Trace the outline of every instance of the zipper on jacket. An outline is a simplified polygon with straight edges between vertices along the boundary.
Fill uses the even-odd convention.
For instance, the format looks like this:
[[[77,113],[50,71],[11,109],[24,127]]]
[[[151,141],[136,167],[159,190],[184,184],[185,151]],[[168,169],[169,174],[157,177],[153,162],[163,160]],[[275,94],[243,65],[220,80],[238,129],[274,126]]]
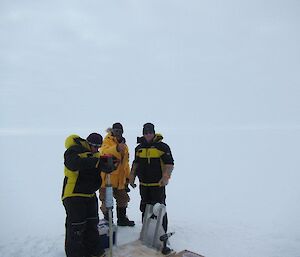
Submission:
[[[149,150],[149,148],[146,148],[146,155],[148,159],[148,164],[150,164]]]

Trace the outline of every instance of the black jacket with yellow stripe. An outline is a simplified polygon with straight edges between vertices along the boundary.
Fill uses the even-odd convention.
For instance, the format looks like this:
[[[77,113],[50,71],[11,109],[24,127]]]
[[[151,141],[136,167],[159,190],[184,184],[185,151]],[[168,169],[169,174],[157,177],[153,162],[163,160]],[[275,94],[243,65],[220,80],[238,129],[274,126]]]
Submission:
[[[140,144],[136,147],[135,152],[135,158],[134,162],[138,165],[136,173],[139,179],[140,183],[146,185],[157,184],[162,177],[163,164],[169,164],[174,165],[174,162],[170,148],[166,143],[162,142],[163,136],[159,134],[156,134],[152,142],[148,143],[143,136],[139,139]]]
[[[64,174],[65,176],[63,186],[62,195],[62,199],[69,197],[79,196],[82,197],[93,197],[95,193],[99,188],[102,182],[101,177],[100,153],[92,153],[89,145],[85,139],[83,139],[76,135],[72,135],[67,138],[65,142],[65,146],[67,149],[64,154]]]

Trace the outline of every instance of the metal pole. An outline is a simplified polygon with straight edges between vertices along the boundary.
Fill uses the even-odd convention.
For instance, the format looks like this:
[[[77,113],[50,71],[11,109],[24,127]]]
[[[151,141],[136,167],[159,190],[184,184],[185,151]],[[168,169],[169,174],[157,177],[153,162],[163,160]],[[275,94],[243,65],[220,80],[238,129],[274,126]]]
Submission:
[[[111,183],[110,174],[106,174],[106,189],[105,200],[106,208],[108,209],[109,221],[109,257],[113,257],[113,230],[112,223],[113,225],[112,218],[113,200],[113,189]],[[113,161],[112,158],[108,158],[108,162],[112,162],[109,164],[113,165]]]

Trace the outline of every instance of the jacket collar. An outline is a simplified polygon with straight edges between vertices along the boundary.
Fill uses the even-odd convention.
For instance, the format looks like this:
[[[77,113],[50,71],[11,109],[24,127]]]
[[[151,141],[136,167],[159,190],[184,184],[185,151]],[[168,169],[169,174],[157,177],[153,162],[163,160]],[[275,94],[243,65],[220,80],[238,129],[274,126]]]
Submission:
[[[148,143],[145,138],[144,136],[140,137],[138,137],[137,142],[142,144],[145,145],[150,145],[154,143],[157,143],[162,141],[163,137],[161,134],[155,134],[155,135],[152,141]]]

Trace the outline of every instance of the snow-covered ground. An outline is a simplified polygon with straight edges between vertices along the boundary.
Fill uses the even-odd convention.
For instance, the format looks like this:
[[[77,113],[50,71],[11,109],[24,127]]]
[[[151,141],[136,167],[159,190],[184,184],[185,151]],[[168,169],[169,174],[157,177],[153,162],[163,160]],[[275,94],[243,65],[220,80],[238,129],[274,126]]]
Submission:
[[[217,131],[191,130],[192,139],[186,134],[165,132],[166,141],[172,147],[177,165],[167,190],[170,231],[177,231],[171,242],[173,247],[178,250],[187,248],[212,257],[230,256],[293,257],[300,256],[300,227],[299,188],[298,156],[300,141],[300,132],[280,130],[276,131],[240,131]],[[63,176],[63,163],[62,159],[64,136],[48,135],[8,135],[0,137],[2,149],[1,176],[1,239],[0,256],[63,256],[64,210],[60,200],[60,195]],[[137,228],[119,228],[118,243],[122,244],[137,239],[140,228],[139,196],[137,190],[132,190],[129,216],[138,222]],[[134,146],[134,138],[139,132],[126,131],[126,135],[132,150]],[[86,136],[87,132],[81,134]]]
[[[300,87],[299,72],[300,66],[299,1],[218,1],[174,0],[134,1],[11,1],[1,0],[0,5],[0,106],[1,112],[0,135],[1,156],[0,167],[0,257],[64,257],[64,212],[60,197],[63,175],[64,140],[70,134],[76,133],[84,137],[95,131],[105,135],[105,129],[114,122],[122,121],[132,158],[136,140],[145,122],[153,122],[171,147],[175,160],[175,170],[167,190],[167,207],[169,218],[169,230],[177,232],[170,241],[174,250],[189,249],[210,257],[300,257],[300,189],[299,185],[300,111]],[[138,190],[132,190],[128,216],[137,222],[136,228],[118,228],[118,243],[123,244],[137,239],[141,228]]]

